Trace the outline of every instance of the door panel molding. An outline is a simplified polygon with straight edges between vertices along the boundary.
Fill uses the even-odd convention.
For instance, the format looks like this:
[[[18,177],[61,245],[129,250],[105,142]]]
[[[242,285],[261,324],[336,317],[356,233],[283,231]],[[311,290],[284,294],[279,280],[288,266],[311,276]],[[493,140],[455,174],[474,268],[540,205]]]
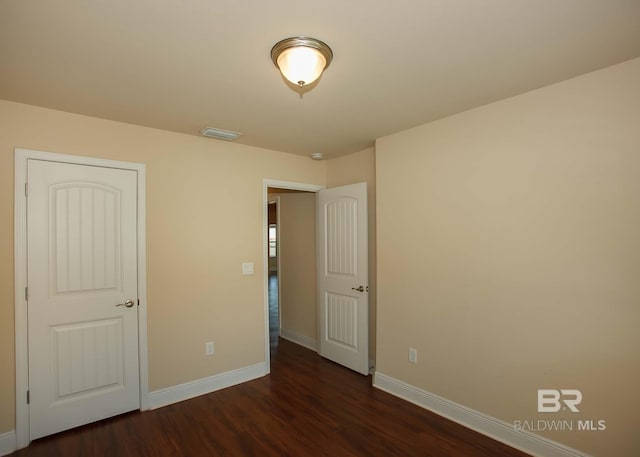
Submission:
[[[140,410],[149,409],[147,335],[146,247],[145,204],[145,165],[143,164],[47,152],[15,148],[14,214],[15,328],[16,397],[16,445],[18,449],[29,446],[29,408],[27,402],[27,392],[29,383],[28,362],[27,288],[27,200],[26,195],[27,165],[28,159],[129,170],[135,171],[137,175],[137,264],[138,296],[140,303],[138,310],[138,334],[140,387]]]

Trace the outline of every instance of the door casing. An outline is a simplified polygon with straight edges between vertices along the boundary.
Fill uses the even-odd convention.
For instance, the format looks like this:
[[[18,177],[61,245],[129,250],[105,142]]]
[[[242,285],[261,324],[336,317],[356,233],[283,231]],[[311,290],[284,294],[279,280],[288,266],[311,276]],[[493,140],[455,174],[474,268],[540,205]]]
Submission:
[[[15,358],[16,380],[16,445],[18,449],[29,446],[29,406],[27,402],[27,393],[29,384],[28,361],[28,348],[27,301],[25,295],[27,284],[27,203],[26,195],[27,163],[28,159],[131,170],[137,172],[137,218],[138,296],[140,303],[138,310],[139,325],[138,332],[139,340],[140,410],[149,409],[147,330],[146,252],[145,203],[146,199],[145,188],[145,165],[143,164],[15,148],[14,230],[15,320]]]

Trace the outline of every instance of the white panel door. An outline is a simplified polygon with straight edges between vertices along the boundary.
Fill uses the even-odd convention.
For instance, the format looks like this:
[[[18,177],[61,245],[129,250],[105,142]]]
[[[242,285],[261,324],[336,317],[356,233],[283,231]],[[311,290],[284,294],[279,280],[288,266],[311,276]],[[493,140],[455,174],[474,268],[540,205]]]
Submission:
[[[29,391],[30,440],[139,408],[140,403],[139,386],[137,293],[137,176],[135,171],[29,159],[27,168],[28,182],[27,213],[28,274]]]
[[[320,344],[320,355],[365,375],[369,374],[368,345],[368,236],[367,213],[367,191],[366,182],[318,191],[318,277]]]

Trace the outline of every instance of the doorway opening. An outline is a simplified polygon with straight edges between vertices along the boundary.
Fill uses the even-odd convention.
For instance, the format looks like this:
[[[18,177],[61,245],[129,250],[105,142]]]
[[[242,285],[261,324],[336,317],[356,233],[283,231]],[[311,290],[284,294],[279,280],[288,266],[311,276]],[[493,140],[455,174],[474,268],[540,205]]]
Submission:
[[[366,183],[357,183],[324,190],[318,187],[287,183],[273,183],[265,180],[263,201],[265,332],[265,361],[269,373],[271,357],[269,290],[269,239],[268,206],[269,198],[278,196],[278,219],[276,229],[276,249],[278,261],[278,303],[279,337],[306,347],[321,355],[364,375],[369,375],[371,362],[368,358],[369,336],[367,188]]]
[[[267,239],[268,244],[267,248],[268,262],[268,296],[269,318],[269,335],[270,347],[272,352],[276,349],[281,328],[279,304],[280,303],[279,292],[279,238],[278,234],[279,218],[279,197],[270,197],[268,205],[268,224],[267,228],[268,232]]]
[[[325,186],[269,180],[264,180],[263,186],[264,268],[265,336],[265,358],[268,372],[270,372],[270,362],[273,351],[277,350],[278,339],[281,337],[316,350],[315,336],[316,330],[315,253],[316,249],[315,232],[315,193]],[[310,314],[305,309],[312,306],[312,321],[304,321]]]
[[[277,350],[279,338],[283,338],[313,350],[317,351],[317,304],[316,279],[317,273],[316,250],[316,193],[296,190],[269,188],[268,244],[269,292],[269,329],[271,355]]]

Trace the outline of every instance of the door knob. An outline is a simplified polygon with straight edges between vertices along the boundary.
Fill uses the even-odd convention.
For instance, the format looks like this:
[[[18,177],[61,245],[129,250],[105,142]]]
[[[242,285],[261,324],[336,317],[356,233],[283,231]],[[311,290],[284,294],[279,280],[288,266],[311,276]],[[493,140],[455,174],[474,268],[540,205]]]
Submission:
[[[125,306],[128,308],[133,307],[134,305],[134,301],[130,299],[128,299],[124,302],[126,303],[117,304],[116,306],[118,307],[121,306]]]
[[[352,287],[351,289],[357,291],[362,292],[366,291],[365,290],[364,286],[361,285],[357,288]]]

